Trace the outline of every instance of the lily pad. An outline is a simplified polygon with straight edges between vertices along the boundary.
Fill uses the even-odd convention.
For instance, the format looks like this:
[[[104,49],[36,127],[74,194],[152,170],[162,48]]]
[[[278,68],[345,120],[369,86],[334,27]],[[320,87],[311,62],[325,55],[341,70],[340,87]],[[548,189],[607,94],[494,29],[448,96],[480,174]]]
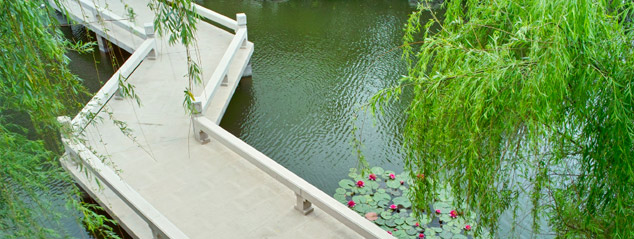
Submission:
[[[365,215],[366,219],[371,220],[369,221],[374,221],[378,219],[379,218],[377,213],[375,212],[367,212]]]
[[[385,224],[385,219],[381,218],[383,217],[379,217],[373,222],[376,224],[380,226]]]
[[[405,219],[401,217],[399,217],[394,220],[394,221],[397,225],[401,225],[405,223]]]
[[[385,211],[381,213],[381,217],[387,220],[391,219],[392,217],[392,213],[388,211]]]
[[[342,188],[337,188],[336,190],[336,194],[345,194],[346,192],[346,190]]]
[[[397,224],[396,224],[394,219],[389,219],[388,221],[387,219],[385,225],[392,228],[396,227]]]
[[[379,167],[374,167],[371,169],[372,173],[374,173],[376,175],[383,175],[384,171],[383,168]]]
[[[335,194],[334,197],[337,201],[344,203],[347,203],[346,196],[345,194]]]
[[[412,228],[408,229],[407,228],[406,232],[408,235],[413,236],[417,235],[418,231],[416,229]]]
[[[339,186],[344,189],[348,189],[352,188],[355,184],[354,182],[348,179],[344,179],[339,182]]]

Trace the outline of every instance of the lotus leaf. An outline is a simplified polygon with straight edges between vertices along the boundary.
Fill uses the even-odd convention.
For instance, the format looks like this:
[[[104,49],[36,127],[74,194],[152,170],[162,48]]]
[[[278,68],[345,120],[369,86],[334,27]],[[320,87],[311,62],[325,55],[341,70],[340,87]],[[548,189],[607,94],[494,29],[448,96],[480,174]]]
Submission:
[[[410,228],[406,230],[406,233],[411,236],[415,236],[418,232],[417,230],[413,228]]]
[[[343,203],[347,203],[346,196],[345,194],[340,194],[338,193],[334,195],[334,198],[338,201]]]
[[[453,237],[453,233],[452,233],[448,231],[444,231],[438,235],[440,236],[440,237],[444,239],[451,239]]]
[[[392,235],[397,238],[409,238],[409,237],[405,231],[403,230],[397,230],[399,231],[394,231]]]
[[[376,192],[374,196],[374,200],[379,201],[387,200],[388,202],[391,198],[391,196],[389,194],[385,193]]]
[[[389,203],[389,200],[380,200],[382,201],[378,201],[377,205],[382,208],[387,208]]]
[[[453,239],[467,239],[468,237],[461,234],[455,234],[453,237]]]
[[[394,221],[397,225],[401,225],[405,223],[405,219],[401,217],[399,217],[394,220]]]
[[[432,228],[435,232],[439,233],[443,232],[443,228],[437,227],[432,227]]]
[[[389,219],[388,221],[387,219],[385,225],[391,228],[397,227],[395,226],[398,224],[396,224],[394,219]]]
[[[410,216],[411,217],[407,217],[406,219],[406,223],[411,226],[415,225],[416,224],[416,220],[415,218]]]
[[[398,190],[401,185],[399,181],[393,180],[388,180],[386,184],[389,188],[396,189]]]
[[[344,179],[339,182],[339,186],[344,189],[348,189],[353,188],[353,187],[355,184],[354,182],[348,179]]]
[[[376,224],[380,226],[385,224],[385,219],[381,218],[383,217],[379,217],[373,222]]]
[[[383,168],[379,167],[374,167],[371,169],[372,173],[373,173],[378,176],[383,175],[384,171]]]
[[[381,212],[381,217],[387,220],[391,219],[392,217],[392,213],[388,211],[385,211]]]

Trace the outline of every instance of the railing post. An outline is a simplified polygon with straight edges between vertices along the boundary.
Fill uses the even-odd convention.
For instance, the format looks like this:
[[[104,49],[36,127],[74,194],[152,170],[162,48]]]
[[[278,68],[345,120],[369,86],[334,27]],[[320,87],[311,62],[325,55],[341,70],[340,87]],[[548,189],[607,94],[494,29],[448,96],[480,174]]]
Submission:
[[[297,202],[294,208],[306,215],[312,212],[315,209],[312,207],[312,203],[305,199],[303,197],[296,193]]]
[[[144,30],[147,37],[147,39],[154,38],[155,36],[155,29],[153,23],[145,23],[144,26]],[[158,54],[157,50],[156,41],[155,39],[155,43],[153,48],[149,53],[147,56],[147,59],[151,60],[155,60]]]
[[[108,44],[105,38],[102,37],[103,36],[96,35],[97,44],[98,42],[98,47],[101,52],[107,53],[109,52],[109,48],[107,44]],[[98,24],[102,23],[103,21],[97,9],[93,9],[92,12],[93,15]]]
[[[246,32],[247,25],[246,27],[247,21],[246,14],[242,13],[237,13],[236,16],[236,21],[238,25],[238,29],[245,29]],[[246,48],[248,40],[248,34],[245,33],[245,37],[241,45],[241,48]]]
[[[194,134],[195,139],[201,143],[202,144],[206,143],[210,141],[209,136],[208,134],[203,131],[199,125],[197,120],[195,119],[198,117],[204,117],[203,114],[203,106],[201,101],[194,101],[193,103],[192,101],[193,108],[195,112],[192,112],[192,122]]]
[[[63,138],[67,138],[67,136],[72,134],[72,120],[67,116],[61,116],[57,117],[57,120],[60,124],[60,136],[63,140]],[[65,151],[68,155],[72,155],[69,153],[71,153],[67,145],[64,145],[65,149]]]

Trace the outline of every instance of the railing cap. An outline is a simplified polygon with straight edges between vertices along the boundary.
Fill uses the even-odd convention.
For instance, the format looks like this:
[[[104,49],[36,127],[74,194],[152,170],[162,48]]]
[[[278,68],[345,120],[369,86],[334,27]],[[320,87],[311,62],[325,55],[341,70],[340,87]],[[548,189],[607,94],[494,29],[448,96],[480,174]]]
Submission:
[[[145,34],[149,37],[153,37],[155,33],[154,24],[150,22],[144,24],[144,28]]]
[[[246,26],[247,22],[246,14],[244,13],[237,13],[236,15],[236,19],[238,26]]]

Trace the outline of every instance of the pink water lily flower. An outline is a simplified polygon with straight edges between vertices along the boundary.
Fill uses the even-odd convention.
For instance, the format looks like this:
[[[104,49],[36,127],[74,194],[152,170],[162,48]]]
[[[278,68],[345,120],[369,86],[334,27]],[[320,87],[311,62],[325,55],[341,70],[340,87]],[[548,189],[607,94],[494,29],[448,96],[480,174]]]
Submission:
[[[440,209],[436,209],[435,211],[438,215],[439,213],[440,215],[441,211]]]
[[[465,228],[465,230],[469,231],[470,230],[473,228],[469,225],[466,225]]]
[[[377,179],[376,175],[372,173],[372,175],[371,173],[368,177],[369,180],[375,181]]]
[[[453,218],[457,218],[457,212],[454,210],[453,209],[450,213],[450,216]]]
[[[390,205],[390,209],[395,210],[397,209],[397,206],[395,204],[391,204],[393,205]]]
[[[347,204],[349,208],[350,206],[351,208],[355,206],[356,204],[353,200],[350,200],[350,202],[349,200]]]
[[[400,181],[400,184],[403,185],[404,183],[404,181]]]
[[[419,236],[419,238],[423,238],[426,236],[422,233],[420,233]]]
[[[417,221],[415,224],[415,227],[419,227],[420,225]]]
[[[364,187],[364,185],[365,185],[363,181],[359,180],[356,184],[359,188]]]
[[[390,175],[389,173],[389,178],[393,180],[394,178],[395,180],[395,176],[392,172]]]
[[[392,232],[391,231],[387,231],[388,233],[388,234],[392,235]]]

